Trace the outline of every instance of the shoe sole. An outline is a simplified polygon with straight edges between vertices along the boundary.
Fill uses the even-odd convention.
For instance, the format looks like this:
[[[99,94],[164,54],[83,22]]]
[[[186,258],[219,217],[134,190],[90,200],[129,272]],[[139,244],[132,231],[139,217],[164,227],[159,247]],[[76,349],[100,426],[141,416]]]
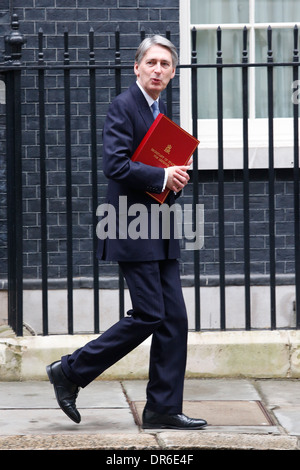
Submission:
[[[81,418],[77,419],[68,414],[66,411],[60,404],[54,381],[52,373],[51,365],[47,365],[49,366],[46,366],[46,370],[50,383],[53,385],[56,399],[58,404],[60,408],[69,418],[70,419],[77,424],[79,424],[81,420]]]
[[[166,429],[185,430],[200,430],[206,427],[206,425],[199,426],[195,427],[182,427],[167,425],[142,425],[142,428],[145,429]]]

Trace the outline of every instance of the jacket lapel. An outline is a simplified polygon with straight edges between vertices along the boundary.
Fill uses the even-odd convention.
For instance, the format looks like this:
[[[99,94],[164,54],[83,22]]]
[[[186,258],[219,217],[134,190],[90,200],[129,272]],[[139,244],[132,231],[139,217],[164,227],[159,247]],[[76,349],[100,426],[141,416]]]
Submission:
[[[147,129],[151,126],[154,120],[153,115],[145,98],[143,94],[135,82],[131,87],[131,91],[132,93],[138,108],[138,111],[141,117],[144,122]]]

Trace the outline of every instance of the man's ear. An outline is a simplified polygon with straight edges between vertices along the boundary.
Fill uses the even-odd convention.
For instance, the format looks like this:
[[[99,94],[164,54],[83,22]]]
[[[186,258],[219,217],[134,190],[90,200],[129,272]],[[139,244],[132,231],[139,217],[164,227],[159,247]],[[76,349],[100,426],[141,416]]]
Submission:
[[[139,67],[137,62],[135,62],[134,67],[134,72],[137,77],[139,76],[139,70],[138,69]]]

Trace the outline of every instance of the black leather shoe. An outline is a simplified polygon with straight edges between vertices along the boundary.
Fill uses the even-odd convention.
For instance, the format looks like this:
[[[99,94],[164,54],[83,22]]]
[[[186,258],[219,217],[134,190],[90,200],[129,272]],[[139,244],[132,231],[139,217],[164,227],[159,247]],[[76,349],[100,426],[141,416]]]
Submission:
[[[143,429],[161,429],[166,428],[170,429],[187,430],[194,430],[201,429],[208,424],[204,419],[198,419],[190,418],[183,414],[173,414],[171,415],[161,414],[145,409],[144,408],[143,415]]]
[[[81,417],[77,409],[75,404],[77,396],[79,391],[79,387],[75,384],[68,380],[63,372],[61,365],[61,361],[57,361],[46,367],[46,370],[50,381],[53,385],[57,401],[60,407],[70,419],[77,423],[81,422]]]

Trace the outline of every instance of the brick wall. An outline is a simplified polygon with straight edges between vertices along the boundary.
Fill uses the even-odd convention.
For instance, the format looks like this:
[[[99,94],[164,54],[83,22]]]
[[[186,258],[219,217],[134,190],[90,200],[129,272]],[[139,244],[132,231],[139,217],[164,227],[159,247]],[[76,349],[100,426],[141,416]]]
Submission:
[[[36,34],[41,27],[46,35],[46,59],[55,60],[62,58],[62,50],[59,37],[67,29],[70,34],[70,47],[73,51],[74,60],[85,60],[89,31],[92,26],[97,36],[96,48],[98,60],[113,60],[114,34],[118,26],[123,38],[122,40],[123,56],[132,62],[132,53],[136,48],[140,30],[143,28],[147,34],[156,33],[164,33],[168,26],[171,30],[173,42],[178,46],[179,28],[179,0],[174,0],[49,0],[13,0],[13,12],[17,14],[22,25],[22,30],[27,38],[26,51],[23,56],[24,60],[35,60]]]

